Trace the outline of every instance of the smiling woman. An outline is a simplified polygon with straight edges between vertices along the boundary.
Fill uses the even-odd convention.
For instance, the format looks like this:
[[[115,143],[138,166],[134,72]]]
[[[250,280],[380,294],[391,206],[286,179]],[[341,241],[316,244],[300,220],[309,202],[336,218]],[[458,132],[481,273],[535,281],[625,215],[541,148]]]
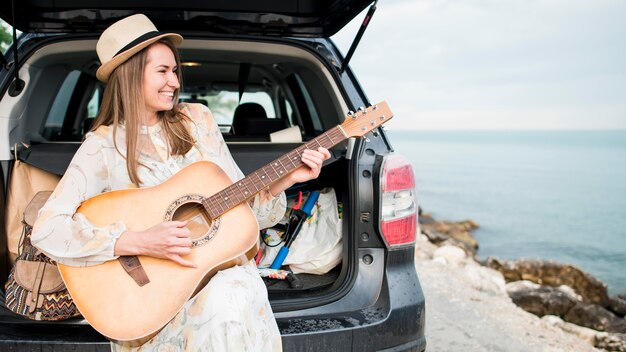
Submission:
[[[171,44],[164,42],[158,42],[150,47],[146,54],[146,61],[144,71],[143,94],[145,98],[145,103],[148,114],[144,123],[147,125],[154,125],[159,121],[158,112],[163,111],[172,110],[174,106],[174,92],[180,88],[178,71],[180,67]]]
[[[166,37],[157,40],[151,45],[140,51],[118,67],[111,68],[107,62],[101,66],[98,71],[99,76],[108,80],[99,114],[94,123],[92,130],[96,131],[101,126],[113,126],[114,131],[118,125],[124,124],[125,137],[128,142],[126,163],[130,178],[135,185],[139,185],[140,181],[137,172],[138,166],[136,157],[140,126],[153,126],[161,121],[165,130],[173,132],[164,136],[172,154],[183,154],[189,151],[192,146],[189,130],[183,125],[183,121],[188,120],[188,116],[181,112],[181,108],[174,105],[179,93],[180,83],[180,60],[174,42]],[[181,36],[174,35],[173,39]],[[165,153],[161,158],[166,158]]]
[[[134,15],[116,22],[100,36],[97,49],[102,65],[97,72],[98,79],[107,82],[100,111],[91,131],[86,137],[56,189],[41,211],[32,234],[32,243],[60,264],[62,275],[80,311],[90,323],[114,341],[112,349],[154,350],[163,347],[178,349],[200,350],[208,348],[230,350],[256,349],[266,351],[281,350],[281,340],[264,285],[251,259],[249,245],[233,256],[210,267],[202,266],[204,262],[192,253],[194,242],[190,230],[194,217],[167,220],[148,224],[123,221],[119,218],[103,221],[76,210],[79,206],[96,202],[95,196],[107,191],[157,186],[168,180],[178,180],[200,161],[210,162],[218,172],[205,175],[211,178],[209,184],[229,184],[244,177],[235,163],[208,108],[199,104],[176,104],[180,87],[180,61],[176,48],[183,38],[176,34],[160,34],[146,16]],[[160,281],[154,271],[148,276],[137,256],[146,264],[158,260],[164,261],[162,270],[176,269],[185,273],[201,272],[200,280],[190,287],[191,292],[202,288],[202,282],[220,269],[204,288],[188,301],[189,295],[174,293],[184,297],[181,307],[166,317],[167,326],[141,327],[136,317],[117,316],[103,324],[105,314],[95,315],[87,302],[90,298],[74,286],[71,267],[92,266],[119,259],[133,281],[122,281],[111,285],[118,291],[123,282],[142,287],[152,281],[152,288]],[[296,169],[283,178],[256,192],[251,209],[245,204],[239,207],[253,223],[239,232],[249,227],[255,244],[259,226],[268,227],[277,223],[284,213],[286,204],[284,190],[296,183],[318,178],[323,161],[331,156],[326,149],[303,151],[301,160],[305,165]],[[117,204],[108,210],[112,214],[134,204]],[[117,305],[132,304],[140,295],[135,294]],[[105,332],[117,330],[113,326],[121,326],[125,334],[120,335]],[[154,308],[164,303],[158,300],[150,305]],[[149,302],[154,295],[146,294],[145,301]],[[149,201],[156,202],[161,198],[155,196]],[[220,218],[226,227],[228,218]],[[227,236],[241,241],[243,237]]]

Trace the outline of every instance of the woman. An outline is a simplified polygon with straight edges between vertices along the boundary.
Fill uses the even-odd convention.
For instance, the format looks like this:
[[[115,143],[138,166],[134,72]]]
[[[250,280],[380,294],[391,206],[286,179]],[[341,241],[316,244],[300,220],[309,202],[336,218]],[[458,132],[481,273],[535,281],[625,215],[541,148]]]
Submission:
[[[189,164],[202,160],[208,160],[220,166],[233,181],[244,177],[232,158],[208,108],[198,104],[176,104],[180,87],[180,61],[175,46],[181,44],[182,36],[171,33],[160,34],[145,15],[133,15],[115,23],[103,32],[96,46],[102,65],[97,72],[98,79],[107,83],[98,117],[53,194],[41,211],[32,234],[32,243],[59,263],[76,266],[94,265],[125,255],[142,255],[168,259],[188,268],[196,265],[183,257],[191,252],[190,232],[183,221],[167,221],[141,231],[129,231],[121,221],[97,228],[81,214],[74,213],[81,202],[105,191],[158,185]],[[281,350],[280,335],[268,301],[266,288],[251,262],[243,266],[236,266],[217,273],[210,281],[159,334],[142,346],[138,350],[222,350],[226,351],[261,350]],[[274,225],[284,214],[286,203],[283,191],[295,183],[304,182],[317,177],[324,160],[331,156],[326,149],[304,151],[302,160],[305,165],[258,193],[252,201],[252,208],[262,229]],[[127,349],[112,343],[112,350]]]

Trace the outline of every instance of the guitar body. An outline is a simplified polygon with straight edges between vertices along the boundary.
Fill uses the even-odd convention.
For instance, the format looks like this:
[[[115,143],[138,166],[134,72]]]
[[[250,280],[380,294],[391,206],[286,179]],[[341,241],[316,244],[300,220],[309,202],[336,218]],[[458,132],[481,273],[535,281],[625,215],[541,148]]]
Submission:
[[[183,257],[197,264],[198,268],[186,268],[171,261],[145,256],[137,256],[150,282],[141,286],[128,274],[117,260],[109,261],[99,265],[83,267],[58,266],[64,281],[82,315],[95,329],[110,339],[133,346],[142,344],[151,338],[175,316],[195,293],[200,290],[217,271],[235,265],[244,264],[256,254],[258,247],[258,223],[248,204],[244,201],[216,219],[210,219],[207,212],[200,204],[203,199],[212,195],[233,183],[221,168],[211,162],[203,161],[189,165],[165,182],[153,187],[107,192],[83,202],[78,211],[97,226],[104,226],[122,220],[129,230],[144,230],[166,220],[189,220],[188,228],[192,231],[192,253]]]

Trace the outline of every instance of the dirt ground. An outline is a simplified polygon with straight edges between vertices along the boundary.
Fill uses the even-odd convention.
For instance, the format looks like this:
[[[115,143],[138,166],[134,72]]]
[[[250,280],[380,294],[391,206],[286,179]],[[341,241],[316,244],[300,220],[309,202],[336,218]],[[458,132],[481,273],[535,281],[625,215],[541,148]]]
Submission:
[[[426,335],[428,352],[446,351],[568,351],[599,351],[581,339],[550,325],[543,320],[517,307],[505,293],[482,288],[476,277],[467,274],[466,268],[451,265],[417,254],[416,259],[416,267],[426,299]]]

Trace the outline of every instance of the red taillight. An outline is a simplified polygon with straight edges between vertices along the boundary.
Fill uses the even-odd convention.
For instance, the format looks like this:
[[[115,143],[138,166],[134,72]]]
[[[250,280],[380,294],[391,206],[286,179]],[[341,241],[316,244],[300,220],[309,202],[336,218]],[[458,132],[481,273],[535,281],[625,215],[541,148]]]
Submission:
[[[387,157],[383,165],[383,172],[384,176],[382,180],[382,185],[383,191],[389,192],[394,191],[410,189],[414,189],[415,185],[414,176],[412,166],[405,158],[395,155],[391,157]]]
[[[390,245],[396,245],[410,243],[415,240],[416,226],[415,220],[416,220],[415,213],[413,215],[398,219],[385,221],[381,222],[382,231],[387,241]]]
[[[390,247],[400,246],[414,243],[417,225],[416,221],[417,209],[415,198],[415,181],[411,163],[403,157],[398,155],[390,155],[385,158],[382,164],[381,177],[380,183],[381,187],[380,228],[385,240]]]

